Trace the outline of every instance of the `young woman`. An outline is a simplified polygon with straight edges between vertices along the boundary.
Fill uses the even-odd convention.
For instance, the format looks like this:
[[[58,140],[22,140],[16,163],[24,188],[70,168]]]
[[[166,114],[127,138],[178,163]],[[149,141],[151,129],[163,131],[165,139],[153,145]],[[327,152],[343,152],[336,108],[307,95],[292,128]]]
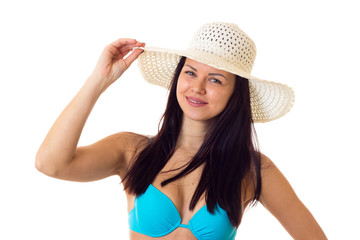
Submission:
[[[222,23],[210,23],[201,27],[194,37],[188,49],[183,51],[155,48],[144,48],[145,44],[132,39],[120,39],[105,47],[93,72],[78,93],[57,119],[39,149],[36,160],[36,169],[50,176],[73,181],[92,181],[118,174],[123,182],[128,203],[130,239],[234,239],[245,208],[259,200],[280,222],[294,239],[327,239],[312,215],[297,197],[290,185],[271,160],[257,150],[252,122],[267,122],[278,118],[289,112],[294,100],[293,91],[288,86],[258,79],[250,75],[256,52],[254,42],[234,24]],[[99,97],[138,57],[141,73],[147,81],[170,89],[168,101],[159,133],[152,138],[133,133],[121,132],[105,138],[89,146],[78,147],[78,141],[87,118]]]

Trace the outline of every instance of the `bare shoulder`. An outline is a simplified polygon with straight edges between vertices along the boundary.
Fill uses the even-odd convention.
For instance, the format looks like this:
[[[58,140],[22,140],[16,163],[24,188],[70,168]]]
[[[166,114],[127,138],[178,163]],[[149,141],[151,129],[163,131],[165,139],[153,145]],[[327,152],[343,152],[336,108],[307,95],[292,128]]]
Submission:
[[[293,192],[292,188],[285,177],[275,164],[269,157],[262,153],[260,153],[261,169],[261,183],[262,187],[259,201],[266,207],[268,200],[274,197],[278,197],[284,193],[289,193],[289,191]]]
[[[112,140],[113,143],[118,150],[118,152],[122,153],[124,161],[123,160],[123,165],[119,166],[118,167],[116,171],[118,175],[122,176],[123,175],[125,170],[128,169],[137,154],[143,150],[149,143],[150,141],[148,136],[142,135],[136,133],[130,132],[120,132],[113,135],[109,136]]]
[[[291,191],[293,190],[285,177],[278,168],[275,164],[269,157],[262,153],[260,154],[261,162],[261,170],[262,188],[260,200],[263,204],[266,200],[268,196],[273,196],[273,193],[277,190],[279,190],[278,194],[284,190],[286,189],[286,192]]]
[[[149,138],[143,135],[131,132],[120,132],[113,134],[106,137],[91,145],[88,146],[91,147],[97,147],[97,149],[95,150],[103,149],[109,152],[113,152],[117,154],[122,154],[128,152],[134,151],[143,145],[144,145],[149,142]]]
[[[244,193],[243,198],[243,209],[245,209],[253,200],[255,192],[256,184],[256,176],[254,176],[255,172],[253,171],[249,171],[244,178],[242,186],[245,191],[242,193]],[[277,169],[275,165],[271,159],[263,153],[259,152],[260,162],[260,173],[263,183],[265,177],[263,176],[267,176],[270,173],[276,169]]]
[[[136,134],[138,133],[128,132],[120,132],[110,136],[114,141],[117,144],[121,147],[128,150],[133,150],[139,147],[140,145],[145,144],[149,142],[149,137],[144,135]]]
[[[272,171],[277,170],[277,168],[273,161],[267,156],[265,154],[261,153],[260,154],[260,162],[261,170],[261,174],[265,174]]]

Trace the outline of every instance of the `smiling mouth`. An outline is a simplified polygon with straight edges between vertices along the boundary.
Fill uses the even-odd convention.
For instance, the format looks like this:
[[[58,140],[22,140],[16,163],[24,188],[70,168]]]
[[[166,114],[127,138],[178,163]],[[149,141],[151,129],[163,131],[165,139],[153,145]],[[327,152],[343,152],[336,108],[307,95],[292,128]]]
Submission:
[[[189,101],[197,104],[200,104],[201,102],[193,100],[189,98],[187,98]]]
[[[191,103],[199,105],[204,105],[208,103],[206,102],[205,102],[195,98],[195,99],[190,97],[186,97],[187,100]]]

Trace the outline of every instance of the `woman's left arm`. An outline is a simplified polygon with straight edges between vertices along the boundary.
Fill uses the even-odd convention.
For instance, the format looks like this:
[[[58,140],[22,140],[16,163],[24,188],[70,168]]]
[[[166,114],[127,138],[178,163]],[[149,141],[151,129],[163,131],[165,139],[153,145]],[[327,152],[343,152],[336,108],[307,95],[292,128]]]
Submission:
[[[305,239],[308,240],[322,240],[327,238],[319,225],[308,209],[305,206],[299,199],[288,181],[271,160],[264,155],[261,156],[262,164],[262,168],[261,172],[262,176],[262,188],[261,195],[259,200],[265,208],[271,212],[295,240]]]

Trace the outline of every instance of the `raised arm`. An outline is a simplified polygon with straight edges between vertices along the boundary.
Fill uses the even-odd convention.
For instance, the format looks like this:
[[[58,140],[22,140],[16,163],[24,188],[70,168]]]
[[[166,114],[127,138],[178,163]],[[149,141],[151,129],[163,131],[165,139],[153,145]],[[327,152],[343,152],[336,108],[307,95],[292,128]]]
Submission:
[[[125,158],[122,153],[123,147],[122,143],[131,143],[126,140],[129,134],[117,134],[104,139],[90,146],[79,148],[77,147],[80,136],[86,121],[95,104],[102,93],[125,72],[134,60],[139,56],[142,51],[141,49],[132,50],[139,47],[144,47],[144,43],[139,42],[133,39],[119,39],[105,47],[99,59],[93,72],[76,95],[63,111],[54,123],[40,147],[37,153],[35,164],[37,169],[47,175],[58,178],[76,181],[88,181],[95,180],[115,174],[122,165]],[[136,142],[138,138],[132,137],[132,142]]]
[[[263,155],[262,156],[262,190],[260,198],[260,201],[266,209],[267,209],[275,216],[288,232],[295,240],[327,240],[326,236],[317,222],[310,212],[299,199],[291,186],[284,176],[270,159]]]

